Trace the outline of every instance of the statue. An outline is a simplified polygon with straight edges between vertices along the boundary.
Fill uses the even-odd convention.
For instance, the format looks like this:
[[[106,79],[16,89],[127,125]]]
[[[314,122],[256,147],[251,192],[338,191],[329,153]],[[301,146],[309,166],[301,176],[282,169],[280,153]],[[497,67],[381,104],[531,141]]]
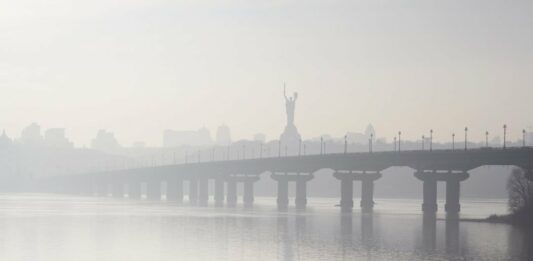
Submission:
[[[284,84],[284,95],[286,103],[287,123],[287,125],[294,125],[294,117],[295,107],[295,103],[298,97],[298,93],[296,92],[295,92],[293,97],[287,97],[286,92],[286,88]]]
[[[287,97],[285,83],[284,86],[284,96],[286,104],[287,124],[283,133],[281,134],[280,139],[281,143],[288,147],[291,151],[296,149],[301,139],[301,137],[296,127],[294,122],[295,114],[295,103],[298,97],[298,93],[297,95],[296,91],[292,97]]]

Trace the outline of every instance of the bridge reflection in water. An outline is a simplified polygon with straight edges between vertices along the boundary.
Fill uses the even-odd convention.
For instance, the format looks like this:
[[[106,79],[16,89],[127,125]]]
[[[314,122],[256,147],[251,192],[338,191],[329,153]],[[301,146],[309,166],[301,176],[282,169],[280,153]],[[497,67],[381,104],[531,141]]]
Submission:
[[[439,150],[427,151],[406,151],[332,154],[205,162],[201,163],[172,165],[144,168],[126,169],[80,175],[60,176],[37,180],[34,185],[36,189],[46,192],[81,194],[109,196],[120,198],[140,199],[144,196],[147,200],[160,201],[164,190],[167,201],[181,203],[184,199],[184,186],[188,186],[188,200],[191,205],[208,206],[209,198],[209,183],[213,183],[215,206],[223,206],[225,200],[227,207],[234,207],[238,202],[237,186],[243,185],[242,199],[244,207],[252,207],[254,200],[254,184],[260,180],[262,174],[269,173],[271,178],[277,182],[277,207],[282,210],[287,209],[290,204],[288,195],[289,185],[294,184],[296,189],[295,204],[296,208],[303,209],[307,207],[307,183],[312,181],[315,172],[324,169],[332,169],[334,177],[340,181],[340,207],[345,212],[351,212],[353,208],[353,189],[354,181],[359,181],[361,188],[361,199],[360,206],[363,212],[371,212],[374,206],[373,192],[375,184],[382,176],[382,171],[388,168],[406,166],[414,169],[414,176],[423,182],[423,200],[422,209],[424,213],[437,213],[437,182],[446,182],[446,197],[445,210],[449,217],[455,217],[460,210],[460,183],[469,177],[468,171],[481,166],[490,165],[512,165],[523,169],[528,177],[533,177],[533,147],[508,149]]]

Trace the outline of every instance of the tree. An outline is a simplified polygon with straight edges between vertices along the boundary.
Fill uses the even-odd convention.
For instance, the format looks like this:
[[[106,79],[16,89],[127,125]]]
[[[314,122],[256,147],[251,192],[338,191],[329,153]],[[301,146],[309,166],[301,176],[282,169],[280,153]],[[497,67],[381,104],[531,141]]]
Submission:
[[[516,223],[529,225],[533,223],[533,181],[529,180],[526,176],[523,170],[515,167],[512,171],[507,184],[507,188],[509,195],[509,203],[508,201],[509,208],[512,213],[513,221]]]

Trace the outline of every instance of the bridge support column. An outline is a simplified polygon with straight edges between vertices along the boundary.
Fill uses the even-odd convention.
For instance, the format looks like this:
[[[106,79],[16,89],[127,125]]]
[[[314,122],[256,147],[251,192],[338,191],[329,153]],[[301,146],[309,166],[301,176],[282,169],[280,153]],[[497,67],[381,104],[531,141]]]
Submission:
[[[214,192],[215,207],[219,207],[223,206],[224,200],[224,183],[222,179],[221,178],[217,178],[215,179]]]
[[[468,178],[469,174],[465,171],[461,171],[460,173],[450,171],[440,172],[434,171],[417,171],[414,176],[423,182],[423,200],[422,209],[424,213],[436,213],[438,208],[437,203],[437,181],[446,181],[446,200],[445,209],[447,213],[458,213],[460,210],[459,197],[460,199],[460,182]]]
[[[161,200],[161,182],[158,180],[154,180],[156,181],[148,181],[146,184],[146,197],[148,200],[157,201]]]
[[[377,172],[379,173],[367,174],[362,174],[361,183],[361,200],[360,205],[363,211],[363,212],[367,212],[372,211],[375,203],[373,200],[374,182],[377,179],[381,178],[381,173]]]
[[[189,181],[189,203],[194,206],[197,205],[198,201],[198,180],[194,178],[191,178]]]
[[[275,180],[276,180],[278,184],[277,189],[277,203],[278,209],[283,210],[287,210],[289,201],[288,196],[288,183],[289,179],[288,179],[287,175],[276,175],[272,174],[271,177]]]
[[[182,203],[183,201],[183,180],[178,178],[168,178],[167,181],[166,200],[170,202],[175,202]]]
[[[204,207],[208,205],[209,196],[208,187],[208,179],[203,177],[199,179],[199,206],[203,206]]]
[[[259,177],[255,176],[251,176],[253,177],[246,177],[244,181],[243,201],[244,207],[251,207],[253,206],[254,198],[254,183],[259,180]]]
[[[460,202],[459,204],[460,196],[460,182],[468,178],[469,174],[467,172],[457,173],[458,174],[450,173],[446,178],[446,196],[445,211],[449,214],[455,214],[460,212]]]
[[[303,176],[298,175],[296,181],[296,191],[295,204],[297,209],[305,209],[307,204],[307,195],[306,197],[307,192],[306,185],[307,187],[307,182],[313,178],[313,176],[311,175],[301,175]]]
[[[342,179],[341,180],[341,198],[340,202],[341,210],[344,212],[351,212],[353,208],[354,205],[353,200],[353,180],[344,178]]]
[[[227,206],[230,207],[235,207],[237,203],[237,183],[235,179],[229,178],[227,182]]]
[[[128,184],[128,198],[131,199],[140,200],[142,192],[141,191],[141,186],[140,182],[132,182]]]
[[[360,172],[335,172],[333,176],[341,181],[341,202],[340,200],[341,211],[346,212],[351,212],[353,208],[353,181],[361,181],[361,199],[360,206],[364,212],[368,211],[372,211],[374,204],[373,197],[374,185],[374,181],[381,178],[382,174],[376,171],[371,173],[367,173],[366,171]]]

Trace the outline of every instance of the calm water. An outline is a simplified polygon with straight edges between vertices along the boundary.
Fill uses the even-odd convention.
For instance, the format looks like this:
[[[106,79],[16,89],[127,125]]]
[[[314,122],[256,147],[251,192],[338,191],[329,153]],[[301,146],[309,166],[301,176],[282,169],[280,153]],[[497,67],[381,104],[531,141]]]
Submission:
[[[114,199],[49,195],[24,195],[2,194],[0,198],[0,260],[270,260],[485,260],[527,260],[529,236],[524,233],[507,225],[464,222],[453,222],[423,217],[420,212],[420,202],[416,200],[398,200],[376,199],[377,204],[373,214],[362,214],[356,209],[352,215],[341,215],[338,208],[333,207],[339,199],[309,198],[309,209],[302,213],[294,210],[282,213],[276,211],[273,198],[257,198],[255,209],[199,208],[182,207],[164,203],[134,202]],[[484,217],[494,213],[506,213],[505,201],[486,201],[462,200],[462,217]]]

